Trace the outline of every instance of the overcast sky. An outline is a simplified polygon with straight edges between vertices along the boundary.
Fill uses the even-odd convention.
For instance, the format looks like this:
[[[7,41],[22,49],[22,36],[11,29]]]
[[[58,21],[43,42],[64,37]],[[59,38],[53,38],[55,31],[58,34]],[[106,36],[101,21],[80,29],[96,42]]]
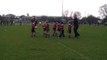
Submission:
[[[39,15],[39,16],[43,15],[52,16],[61,16],[62,14],[62,0],[0,0],[0,15],[4,14],[8,14],[12,13],[10,14],[21,15],[26,15],[28,13],[31,15],[29,16],[35,15]],[[70,14],[71,11],[75,12],[73,11],[80,11],[83,17],[84,16],[90,14],[94,15],[95,16],[99,16],[98,9],[99,11],[99,7],[107,3],[107,0],[63,0],[63,8],[64,12],[66,10],[68,10]]]

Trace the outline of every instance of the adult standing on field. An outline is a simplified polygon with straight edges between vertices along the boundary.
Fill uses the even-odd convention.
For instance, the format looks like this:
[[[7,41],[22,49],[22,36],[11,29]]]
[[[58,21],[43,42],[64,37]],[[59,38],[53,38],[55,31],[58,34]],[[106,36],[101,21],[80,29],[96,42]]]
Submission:
[[[78,15],[74,14],[74,22],[73,20],[74,30],[75,38],[78,38],[80,35],[78,32],[79,25],[77,16]]]

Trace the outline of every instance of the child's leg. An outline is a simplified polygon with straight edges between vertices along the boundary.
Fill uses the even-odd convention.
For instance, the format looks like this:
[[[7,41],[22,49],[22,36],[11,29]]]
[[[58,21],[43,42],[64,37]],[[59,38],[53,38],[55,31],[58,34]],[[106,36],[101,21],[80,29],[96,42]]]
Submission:
[[[57,32],[55,30],[55,36],[57,36]]]
[[[33,32],[33,37],[35,37],[35,32]]]
[[[33,38],[35,34],[34,29],[33,27],[31,31],[32,33],[31,37],[32,36]]]
[[[50,32],[49,28],[47,31],[48,35],[49,38],[50,36],[49,30]]]
[[[61,29],[60,32],[59,37],[61,38],[63,34],[63,31]]]
[[[55,36],[55,29],[53,27],[53,35],[51,36]]]
[[[46,30],[45,36],[47,39],[50,35],[49,36],[49,32],[50,31]]]
[[[47,38],[47,32],[45,30],[44,36],[45,34],[45,38]]]
[[[55,36],[55,31],[53,31],[53,35],[51,36]]]
[[[58,30],[58,37],[60,37],[61,32],[62,31]]]
[[[68,34],[69,32],[69,36],[67,37],[71,38],[71,30],[69,30]]]
[[[62,30],[62,36],[65,37],[64,30]]]

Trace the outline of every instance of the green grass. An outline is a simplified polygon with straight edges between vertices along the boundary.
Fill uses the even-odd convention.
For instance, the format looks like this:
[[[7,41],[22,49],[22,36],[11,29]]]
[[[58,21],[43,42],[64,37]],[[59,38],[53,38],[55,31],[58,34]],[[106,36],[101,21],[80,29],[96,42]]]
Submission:
[[[25,25],[21,26],[15,25],[17,26],[0,26],[0,60],[107,60],[107,26],[102,26],[104,25],[98,26],[92,26],[84,25],[80,25],[79,30],[79,32],[81,35],[79,39],[73,38],[68,38],[66,30],[66,26],[65,28],[65,31],[66,37],[64,38],[50,37],[52,38],[46,38],[41,34],[43,34],[41,26],[37,28],[37,37],[32,38],[30,35],[31,35],[30,29],[31,31],[31,29],[29,25]],[[52,35],[52,30],[51,33]],[[73,32],[72,34],[74,35]]]

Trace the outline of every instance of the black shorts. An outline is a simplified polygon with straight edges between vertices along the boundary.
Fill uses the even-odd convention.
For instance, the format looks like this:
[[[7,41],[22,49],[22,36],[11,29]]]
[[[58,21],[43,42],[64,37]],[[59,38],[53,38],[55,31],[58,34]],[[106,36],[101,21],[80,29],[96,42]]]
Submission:
[[[71,30],[67,30],[69,31],[67,32],[71,34]]]
[[[31,32],[35,32],[35,28],[33,28],[32,27]]]
[[[53,28],[54,33],[56,30],[56,28]]]
[[[44,31],[47,29],[43,28],[43,32]]]
[[[46,29],[45,32],[48,33],[49,31],[49,29]]]
[[[60,32],[60,29],[56,30],[59,32]]]

